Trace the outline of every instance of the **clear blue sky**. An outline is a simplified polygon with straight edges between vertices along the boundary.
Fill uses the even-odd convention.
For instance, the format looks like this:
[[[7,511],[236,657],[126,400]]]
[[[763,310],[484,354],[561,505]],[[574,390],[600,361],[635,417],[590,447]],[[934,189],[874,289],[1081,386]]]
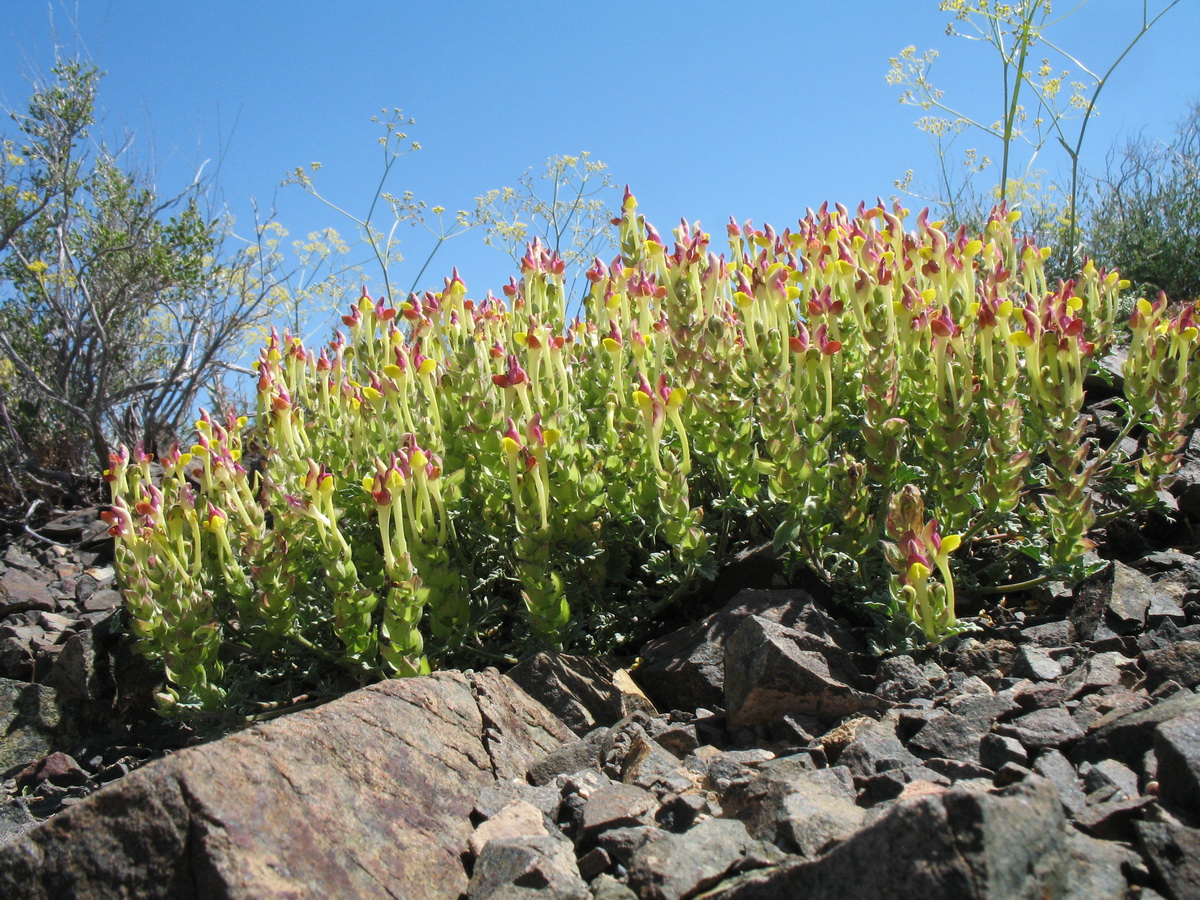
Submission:
[[[417,121],[410,134],[425,148],[401,162],[390,188],[451,209],[473,207],[476,195],[515,181],[552,155],[588,151],[637,194],[641,210],[666,235],[682,215],[717,233],[730,215],[784,227],[824,200],[855,204],[896,193],[892,183],[910,168],[929,182],[935,161],[926,138],[912,126],[917,110],[898,104],[898,90],[884,83],[889,59],[906,45],[942,50],[935,77],[960,104],[990,120],[998,115],[998,64],[988,48],[943,33],[949,17],[931,0],[608,2],[332,0],[176,0],[7,0],[0,27],[0,101],[9,109],[24,105],[31,77],[46,74],[55,54],[84,53],[108,73],[100,85],[107,135],[134,130],[141,157],[155,156],[161,190],[181,187],[201,161],[221,159],[220,185],[230,209],[244,218],[253,196],[295,235],[329,225],[345,230],[347,224],[280,179],[292,168],[319,159],[322,191],[354,211],[364,211],[380,172],[378,130],[369,120],[383,108],[400,107]],[[1100,170],[1112,143],[1133,132],[1166,139],[1190,101],[1200,99],[1200,0],[1184,0],[1138,45],[1103,93],[1085,152],[1088,166]],[[1106,69],[1141,23],[1142,0],[1091,0],[1054,34],[1089,67]],[[459,265],[472,295],[499,288],[514,271],[506,257],[469,233],[444,247],[426,287]],[[404,249],[410,261],[423,258],[430,245],[411,231]],[[1057,170],[1063,156],[1048,150],[1042,163]],[[962,142],[994,153],[980,138]],[[1168,0],[1149,0],[1151,14]]]

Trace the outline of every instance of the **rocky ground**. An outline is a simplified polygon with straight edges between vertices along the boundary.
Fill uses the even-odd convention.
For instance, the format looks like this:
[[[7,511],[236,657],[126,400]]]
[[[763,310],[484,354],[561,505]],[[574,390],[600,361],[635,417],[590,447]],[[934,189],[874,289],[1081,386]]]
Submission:
[[[447,673],[379,685],[209,744],[181,750],[190,736],[145,716],[152,679],[120,641],[109,547],[92,510],[59,517],[4,550],[0,579],[0,890],[3,896],[363,896],[509,898],[1009,898],[1195,898],[1200,896],[1200,570],[1186,530],[1170,532],[1175,548],[1153,547],[1136,528],[1111,530],[1106,568],[1035,615],[1014,612],[936,649],[879,660],[867,653],[862,637],[816,589],[745,589],[709,617],[648,643],[637,665],[542,654],[506,673]],[[771,565],[751,557],[739,577],[765,588]],[[1176,491],[1185,511],[1200,481],[1186,471]]]

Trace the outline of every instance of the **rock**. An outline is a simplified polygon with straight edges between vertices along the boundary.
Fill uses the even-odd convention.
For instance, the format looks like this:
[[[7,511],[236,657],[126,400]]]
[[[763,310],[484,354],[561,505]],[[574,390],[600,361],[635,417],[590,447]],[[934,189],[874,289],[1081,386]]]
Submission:
[[[1093,838],[1072,829],[1067,832],[1067,843],[1069,855],[1066,892],[1062,896],[1064,900],[1127,900],[1131,895],[1124,872],[1141,864],[1140,856],[1120,843]]]
[[[600,726],[610,726],[636,710],[655,714],[653,704],[626,676],[622,681],[625,689],[618,688],[614,680],[622,670],[606,661],[559,653],[540,652],[509,670],[507,674],[532,697],[540,702],[580,737]]]
[[[1190,690],[1200,684],[1200,641],[1183,640],[1163,649],[1148,651],[1142,655],[1142,666],[1146,673],[1146,688],[1152,692],[1167,681],[1173,681]]]
[[[34,563],[32,572],[14,568],[9,569],[0,574],[0,618],[19,612],[29,610],[52,611],[57,608],[57,602],[49,593],[50,579],[38,572]]]
[[[644,662],[634,674],[636,681],[660,708],[686,710],[724,705],[724,643],[746,617],[755,615],[786,626],[799,627],[819,636],[833,634],[842,642],[854,641],[845,629],[817,607],[811,595],[801,590],[760,590],[746,589],[737,594],[725,607],[696,624],[676,631],[646,644],[640,651]]]
[[[554,836],[498,838],[487,843],[477,860],[467,891],[468,900],[515,900],[519,898],[552,897],[556,900],[591,900],[591,893],[580,875],[570,843]],[[451,896],[446,894],[429,896]]]
[[[1194,709],[1183,714],[1163,721],[1156,727],[1153,740],[1155,755],[1157,759],[1157,779],[1159,783],[1159,797],[1166,804],[1195,812],[1200,809],[1200,709]],[[1200,699],[1194,695],[1182,695],[1194,699]]]
[[[1041,753],[1035,761],[1033,769],[1036,773],[1050,781],[1055,787],[1064,806],[1074,816],[1086,805],[1087,799],[1075,769],[1062,753],[1056,749],[1050,749]]]
[[[607,729],[597,728],[582,739],[578,739],[552,751],[529,766],[528,775],[530,782],[535,785],[546,785],[558,775],[570,775],[587,768],[599,770],[603,756],[603,744],[607,736]]]
[[[1200,829],[1192,828],[1169,822],[1152,822],[1143,821],[1135,824],[1139,847],[1147,860],[1156,885],[1169,900],[1186,900],[1200,896]]]
[[[1084,732],[1075,722],[1066,708],[1056,707],[1054,708],[1034,710],[1007,723],[998,724],[995,728],[995,732],[1000,735],[1016,738],[1027,751],[1034,752],[1048,748],[1059,748],[1068,746],[1084,736]]]
[[[877,668],[875,694],[881,698],[894,702],[904,702],[917,698],[932,698],[936,691],[929,679],[910,655],[901,655],[882,660]]]
[[[308,711],[299,712],[158,761],[99,791],[0,849],[0,894],[13,899],[97,895],[112,884],[137,897],[266,896],[446,897],[463,893],[469,884],[461,861],[471,832],[469,816],[482,786],[526,770],[527,760],[570,733],[504,676],[490,671],[469,676],[453,672],[382,682]]]
[[[0,679],[0,735],[4,736],[0,743],[0,771],[28,764],[62,748],[70,748],[78,739],[74,724],[64,713],[56,691],[48,686],[4,679]]]
[[[853,738],[840,753],[830,754],[831,761],[847,767],[857,777],[866,777],[886,769],[892,769],[908,766],[920,766],[921,760],[906,748],[897,735],[898,717],[890,713],[878,722],[867,721],[855,730]],[[831,749],[827,746],[826,753]]]
[[[855,780],[849,769],[844,766],[815,770],[810,769],[807,757],[795,756],[765,762],[753,770],[747,777],[722,794],[722,808],[725,815],[744,821],[751,837],[771,842],[803,856],[816,856],[831,845],[850,836],[861,826],[866,812],[856,804]]]
[[[651,824],[659,804],[654,795],[647,790],[630,785],[617,783],[600,788],[588,797],[582,811],[582,826],[578,841],[580,846],[591,846],[600,833],[612,829]]]
[[[629,868],[628,885],[641,900],[677,900],[697,894],[716,884],[726,873],[752,867],[758,868],[781,860],[783,855],[777,850],[752,839],[741,821],[725,819],[705,819],[683,834],[665,834],[657,840],[643,845],[634,855]]]
[[[1169,698],[1145,709],[1134,711],[1118,709],[1102,717],[1090,726],[1072,754],[1081,761],[1095,762],[1107,758],[1117,759],[1136,770],[1140,768],[1143,757],[1155,743],[1155,731],[1160,725],[1173,719],[1200,710],[1200,695],[1187,693]]]
[[[801,714],[833,719],[887,706],[887,702],[860,689],[860,677],[848,651],[826,640],[757,616],[748,616],[727,640],[725,647],[725,693],[727,717],[732,727],[745,727],[771,723],[789,714]]]
[[[31,764],[16,775],[16,785],[18,789],[34,788],[46,780],[56,785],[66,786],[82,784],[87,781],[87,775],[73,757],[60,751],[56,751],[43,759]]]
[[[1112,686],[1132,687],[1142,678],[1136,662],[1115,651],[1109,651],[1090,657],[1064,679],[1063,685],[1067,690],[1067,699],[1071,699],[1085,693]]]
[[[478,856],[489,841],[504,838],[535,837],[550,836],[545,824],[545,816],[542,810],[527,801],[518,799],[509,804],[475,828],[468,841],[468,847],[473,854]]]
[[[924,724],[912,736],[907,744],[909,750],[923,759],[946,758],[976,763],[980,762],[980,741],[991,730],[997,718],[1017,708],[1016,702],[1013,698],[989,694],[955,696],[927,717]]]
[[[747,877],[711,894],[712,900],[751,900],[784,897],[794,900],[852,900],[865,897],[886,897],[890,900],[972,900],[976,898],[1037,898],[1062,896],[1067,890],[1069,859],[1062,808],[1052,785],[1035,777],[994,794],[961,788],[926,794],[894,804],[878,819],[816,860],[791,862]]]

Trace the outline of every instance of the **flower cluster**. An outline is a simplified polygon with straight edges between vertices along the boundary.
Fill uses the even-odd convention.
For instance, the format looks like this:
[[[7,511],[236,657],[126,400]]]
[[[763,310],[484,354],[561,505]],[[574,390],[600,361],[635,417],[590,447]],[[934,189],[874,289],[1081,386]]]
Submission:
[[[307,683],[333,670],[362,680],[474,659],[505,659],[533,644],[596,650],[628,642],[664,604],[682,602],[724,561],[751,542],[772,535],[780,551],[827,577],[857,584],[875,608],[932,642],[957,629],[955,580],[1002,593],[1007,579],[1076,574],[1098,504],[1118,495],[1105,480],[1136,471],[1129,502],[1148,504],[1176,467],[1182,431],[1200,402],[1197,332],[1190,308],[1169,316],[1163,303],[1137,303],[1125,376],[1128,435],[1140,424],[1148,436],[1131,459],[1122,442],[1099,448],[1083,436],[1084,379],[1115,340],[1119,277],[1088,264],[1074,282],[1047,284],[1043,251],[1013,232],[1018,215],[999,207],[980,236],[946,232],[922,213],[908,230],[900,206],[820,207],[783,232],[730,222],[723,254],[699,226],[681,222],[670,242],[644,221],[627,192],[619,222],[620,256],[591,265],[583,317],[566,320],[562,260],[536,242],[501,295],[471,299],[456,271],[441,290],[394,301],[362,295],[327,346],[312,350],[290,334],[273,334],[258,358],[255,421],[200,419],[195,446],[162,459],[160,476],[140,453],[113,458],[111,520],[128,607],[142,648],[165,666],[164,708],[221,708],[234,670],[271,672],[276,682]],[[1008,542],[1018,553],[980,556],[973,549]]]

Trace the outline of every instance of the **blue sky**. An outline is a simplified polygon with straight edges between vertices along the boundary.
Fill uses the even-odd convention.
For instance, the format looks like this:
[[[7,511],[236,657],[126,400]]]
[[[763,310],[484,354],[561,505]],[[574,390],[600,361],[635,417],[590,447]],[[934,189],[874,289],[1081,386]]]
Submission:
[[[933,0],[610,2],[310,0],[206,0],[202,3],[136,0],[7,0],[0,28],[0,104],[20,109],[29,95],[29,78],[47,72],[55,53],[84,53],[108,73],[100,85],[106,134],[134,131],[140,157],[155,160],[161,190],[180,187],[203,160],[220,160],[219,182],[226,202],[244,220],[253,196],[296,236],[329,225],[348,231],[347,223],[280,179],[295,166],[321,161],[320,188],[345,207],[364,212],[380,173],[379,128],[369,120],[382,109],[400,107],[417,121],[409,132],[424,148],[401,162],[389,187],[451,209],[473,207],[476,195],[515,181],[553,155],[591,151],[619,184],[630,183],[646,216],[665,234],[684,216],[717,233],[730,215],[783,227],[825,200],[854,204],[896,194],[892,183],[912,168],[918,180],[933,180],[935,159],[926,138],[912,126],[918,111],[898,104],[898,90],[884,82],[889,58],[909,44],[942,51],[933,76],[954,100],[986,119],[996,118],[999,93],[998,64],[987,48],[943,33],[949,17]],[[1098,171],[1113,143],[1133,131],[1162,139],[1200,93],[1200,0],[1183,0],[1137,46],[1104,92],[1085,147],[1085,163]],[[1142,0],[1092,0],[1053,33],[1089,67],[1107,68],[1141,24]],[[458,264],[473,296],[498,289],[514,271],[506,257],[470,233],[446,245],[431,269],[427,287]],[[430,245],[416,230],[405,234],[408,260],[423,259]],[[1041,162],[1055,171],[1062,155],[1047,150]],[[994,152],[980,137],[961,143]],[[1151,14],[1168,0],[1149,0]]]

